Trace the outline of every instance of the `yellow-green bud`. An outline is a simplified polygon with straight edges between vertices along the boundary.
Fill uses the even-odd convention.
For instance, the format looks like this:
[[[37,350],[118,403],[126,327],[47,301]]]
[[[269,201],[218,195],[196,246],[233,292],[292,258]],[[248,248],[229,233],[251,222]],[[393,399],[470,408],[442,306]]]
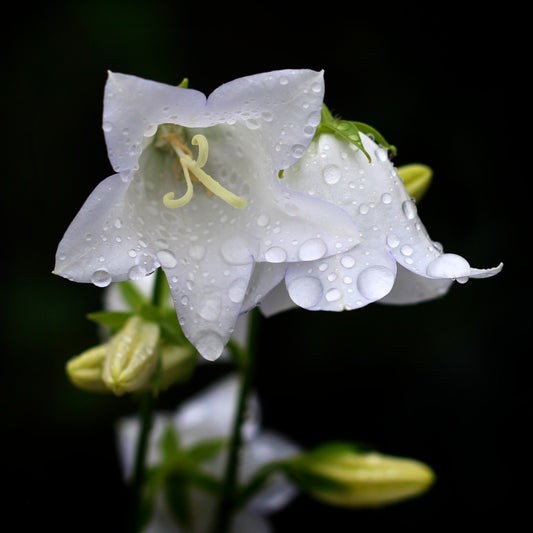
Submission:
[[[142,389],[148,384],[156,366],[158,358],[158,347],[160,330],[158,325],[135,315],[130,318],[125,325],[107,344],[107,353],[103,367],[102,378],[106,385],[117,395]]]
[[[69,360],[66,366],[67,373],[72,383],[79,388],[91,392],[110,392],[102,378],[102,371],[107,352],[107,345],[103,344],[92,348]]]
[[[428,189],[431,182],[433,173],[431,168],[422,164],[410,164],[408,165],[401,166],[397,169],[399,175],[403,182],[410,196],[417,201],[419,201]]]
[[[434,473],[427,465],[415,460],[372,453],[359,453],[346,448],[324,452],[311,452],[298,458],[289,470],[301,488],[317,499],[330,504],[345,507],[376,507],[394,503],[422,494],[430,487],[434,480]]]

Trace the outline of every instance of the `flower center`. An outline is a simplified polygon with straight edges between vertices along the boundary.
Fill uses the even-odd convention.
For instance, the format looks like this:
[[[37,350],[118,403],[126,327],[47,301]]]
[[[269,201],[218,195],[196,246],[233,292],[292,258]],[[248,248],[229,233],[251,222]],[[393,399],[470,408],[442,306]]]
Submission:
[[[171,132],[167,133],[162,133],[158,136],[158,140],[166,140],[177,156],[173,171],[177,178],[180,179],[179,166],[185,179],[187,188],[185,193],[180,197],[176,199],[173,191],[166,193],[163,197],[163,203],[168,208],[179,208],[189,203],[193,196],[194,191],[193,184],[193,180],[199,182],[206,188],[208,192],[217,196],[233,207],[240,209],[244,209],[247,205],[247,201],[224,188],[221,184],[214,179],[203,170],[208,158],[208,142],[205,136],[200,134],[195,135],[191,141],[192,145],[198,146],[198,154],[196,159],[193,158],[191,150],[187,146],[176,134]]]

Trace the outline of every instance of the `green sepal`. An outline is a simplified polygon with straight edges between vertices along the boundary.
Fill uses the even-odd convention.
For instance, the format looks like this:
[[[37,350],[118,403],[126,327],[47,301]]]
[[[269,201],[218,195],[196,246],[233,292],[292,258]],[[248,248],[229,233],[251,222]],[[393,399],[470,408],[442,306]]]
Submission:
[[[396,148],[388,143],[382,135],[374,128],[362,122],[349,121],[337,119],[333,116],[325,104],[323,104],[321,115],[321,121],[316,131],[315,137],[324,133],[330,133],[354,145],[364,153],[370,163],[372,158],[365,149],[360,136],[360,132],[370,135],[377,143],[396,154]]]
[[[188,78],[183,78],[181,82],[176,86],[179,88],[183,88],[187,89],[189,86],[189,82]]]
[[[130,309],[136,311],[140,309],[144,305],[148,303],[148,299],[141,293],[133,282],[130,281],[118,282],[118,287],[120,291],[122,297]]]
[[[100,311],[98,312],[89,313],[87,316],[88,319],[99,324],[107,327],[113,332],[117,331],[123,328],[128,320],[136,314],[134,312],[112,311]]]
[[[178,524],[188,529],[192,526],[192,518],[190,501],[187,480],[179,473],[171,472],[167,474],[164,490],[166,501],[174,517]]]
[[[203,441],[188,449],[185,452],[192,461],[196,463],[201,463],[211,459],[228,446],[228,439],[213,439],[209,440]]]

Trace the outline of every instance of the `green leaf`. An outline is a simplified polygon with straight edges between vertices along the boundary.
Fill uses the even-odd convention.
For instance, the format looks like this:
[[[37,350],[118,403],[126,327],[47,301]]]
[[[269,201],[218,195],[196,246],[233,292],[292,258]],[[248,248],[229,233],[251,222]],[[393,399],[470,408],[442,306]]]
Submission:
[[[344,140],[354,145],[362,151],[370,162],[371,158],[364,146],[360,136],[360,132],[370,136],[379,144],[396,154],[396,148],[388,143],[382,135],[374,128],[365,123],[338,119],[334,117],[325,104],[323,104],[321,115],[321,122],[317,129],[316,135],[324,133],[331,133]]]
[[[203,441],[188,449],[185,452],[192,461],[199,463],[204,462],[212,458],[222,451],[228,444],[228,439],[213,439],[211,440]]]
[[[186,480],[181,475],[169,474],[165,484],[165,494],[167,502],[174,516],[178,523],[188,529],[192,524],[192,518],[188,487]]]
[[[143,296],[133,282],[127,281],[118,283],[118,285],[121,295],[129,307],[133,310],[138,310],[144,305],[148,302],[147,298]]]
[[[87,315],[87,318],[97,323],[105,326],[109,328],[113,331],[117,331],[121,329],[126,323],[134,314],[133,312],[105,311],[99,312],[94,312]]]
[[[361,122],[352,122],[357,127],[359,131],[371,137],[379,144],[389,150],[395,155],[397,154],[397,150],[395,146],[388,143],[383,136],[376,129],[369,125]]]
[[[161,452],[163,458],[163,462],[170,460],[174,458],[180,454],[179,441],[178,435],[170,422],[165,428],[162,434],[159,444]]]

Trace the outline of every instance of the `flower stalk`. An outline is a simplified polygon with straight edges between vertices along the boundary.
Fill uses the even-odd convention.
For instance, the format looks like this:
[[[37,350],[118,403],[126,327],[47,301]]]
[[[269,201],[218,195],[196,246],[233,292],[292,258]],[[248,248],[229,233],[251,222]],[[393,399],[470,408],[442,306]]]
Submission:
[[[242,441],[242,429],[246,413],[247,400],[252,388],[257,341],[257,333],[259,318],[258,312],[255,308],[250,314],[248,335],[246,348],[236,355],[239,363],[240,383],[238,402],[233,425],[232,433],[229,445],[228,455],[221,492],[214,524],[213,533],[228,533],[231,523],[233,513],[237,506],[238,486],[239,458]],[[240,348],[233,346],[236,350]]]

